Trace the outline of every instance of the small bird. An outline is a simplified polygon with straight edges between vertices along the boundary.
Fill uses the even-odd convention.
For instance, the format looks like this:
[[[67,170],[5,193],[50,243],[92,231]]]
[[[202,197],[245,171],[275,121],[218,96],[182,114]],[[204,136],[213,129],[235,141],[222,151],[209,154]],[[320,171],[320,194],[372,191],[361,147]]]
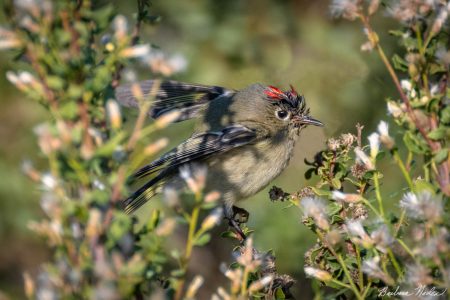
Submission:
[[[124,206],[127,213],[133,212],[141,206],[150,198],[168,186],[181,187],[180,167],[196,163],[203,163],[209,168],[204,192],[219,191],[229,217],[232,213],[232,207],[237,201],[250,197],[264,188],[286,168],[293,153],[294,145],[302,129],[309,125],[324,126],[321,122],[311,117],[303,96],[298,94],[291,85],[289,91],[283,91],[273,86],[267,86],[257,83],[251,85],[240,91],[217,86],[210,86],[169,81],[162,81],[150,110],[151,117],[156,118],[175,110],[179,111],[177,122],[197,117],[197,125],[192,136],[162,156],[139,169],[132,177],[139,178],[155,175],[125,201]],[[123,106],[138,107],[137,101],[133,95],[130,84],[116,88],[116,98]],[[150,80],[139,83],[144,95],[149,95],[156,81]]]

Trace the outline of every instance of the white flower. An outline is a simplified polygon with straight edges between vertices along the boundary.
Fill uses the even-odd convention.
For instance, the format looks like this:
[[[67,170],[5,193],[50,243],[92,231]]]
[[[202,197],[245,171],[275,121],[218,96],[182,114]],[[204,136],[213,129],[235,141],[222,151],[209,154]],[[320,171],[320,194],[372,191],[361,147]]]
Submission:
[[[358,194],[351,194],[345,193],[335,190],[333,191],[332,192],[332,198],[337,201],[341,201],[349,203],[355,203],[361,201],[361,196]]]
[[[380,256],[376,256],[375,258],[369,259],[363,261],[362,270],[365,274],[366,273],[369,277],[376,278],[383,280],[386,284],[390,285],[394,284],[394,280],[387,274],[383,272],[379,265],[380,260]]]
[[[438,197],[433,196],[429,191],[423,191],[417,194],[410,192],[406,193],[400,201],[400,205],[406,212],[410,217],[419,220],[423,220],[432,223],[437,223],[441,221],[443,209],[442,199]]]
[[[430,284],[434,281],[433,280],[430,276],[430,270],[424,266],[420,264],[414,264],[416,265],[411,265],[407,266],[406,279],[407,277],[406,281],[413,286],[425,286]]]
[[[204,281],[203,277],[199,275],[196,275],[190,284],[187,290],[185,297],[188,299],[194,299],[195,296],[199,288],[203,285]]]
[[[304,269],[305,273],[307,276],[315,278],[322,281],[326,282],[332,279],[332,277],[330,273],[326,271],[319,269],[311,267],[305,267]]]
[[[411,82],[409,80],[403,79],[405,80],[401,80],[401,86],[404,91],[407,92],[408,96],[411,98],[415,98],[417,95],[416,91],[413,88]]]
[[[359,8],[358,5],[358,1],[356,0],[333,0],[331,5],[330,8],[331,14],[336,17],[341,17],[341,16],[349,20],[353,20],[357,17]]]
[[[378,131],[381,136],[389,136],[389,127],[388,123],[384,121],[380,121],[380,123],[378,125]]]
[[[314,197],[304,197],[301,202],[301,206],[303,207],[304,213],[306,217],[312,217],[314,220],[317,226],[323,230],[329,230],[329,225],[328,218],[326,214],[326,207],[324,203],[321,199]]]
[[[217,207],[205,218],[201,225],[201,229],[206,231],[207,230],[208,230],[219,224],[223,217],[223,208],[221,207]]]
[[[128,23],[126,17],[125,17],[122,15],[117,15],[113,21],[113,28],[115,32],[115,35],[118,40],[120,40],[126,37],[128,29]]]
[[[346,222],[346,227],[349,234],[353,236],[352,240],[356,243],[361,244],[362,246],[366,248],[370,248],[373,246],[374,242],[366,232],[361,222],[357,220],[350,220]]]
[[[384,121],[380,121],[379,125],[378,126],[378,131],[380,135],[379,138],[380,140],[387,149],[391,149],[393,148],[395,143],[393,139],[389,134],[389,127],[388,123]]]
[[[400,105],[394,101],[388,101],[387,106],[388,113],[394,117],[395,118],[397,118],[401,116],[404,112],[404,111]]]
[[[389,230],[387,226],[383,224],[376,230],[372,232],[370,236],[375,245],[376,248],[380,251],[384,253],[386,253],[388,248],[393,241],[393,239],[389,232]]]
[[[271,284],[274,278],[273,275],[268,275],[254,282],[249,286],[248,291],[251,294],[257,292],[261,290],[270,284]]]
[[[357,146],[354,150],[358,161],[359,161],[369,170],[374,170],[375,168],[375,167],[370,158],[358,147]]]
[[[109,122],[112,128],[114,129],[118,129],[121,127],[122,121],[121,113],[120,108],[118,104],[115,100],[111,99],[109,99],[106,104],[106,109],[108,114]]]
[[[375,159],[379,151],[380,139],[380,137],[378,133],[372,133],[368,138],[370,146],[370,154],[372,159]]]
[[[55,178],[49,173],[46,173],[41,176],[41,181],[44,186],[46,189],[47,190],[52,190],[57,186],[57,182]]]
[[[129,58],[144,57],[150,53],[150,45],[146,44],[142,44],[144,45],[140,45],[129,47],[125,49],[120,52],[120,55],[125,58]]]

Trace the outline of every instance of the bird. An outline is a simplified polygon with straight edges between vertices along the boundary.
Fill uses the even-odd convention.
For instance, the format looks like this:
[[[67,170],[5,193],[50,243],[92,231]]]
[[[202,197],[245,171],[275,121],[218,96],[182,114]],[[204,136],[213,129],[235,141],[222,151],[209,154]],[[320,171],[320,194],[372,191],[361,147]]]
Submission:
[[[194,164],[202,164],[207,166],[206,191],[219,191],[225,208],[225,215],[230,216],[236,202],[250,197],[263,189],[287,167],[294,151],[294,147],[302,129],[310,125],[323,126],[322,122],[310,116],[310,109],[306,107],[305,97],[301,95],[292,87],[284,91],[276,87],[259,83],[252,84],[241,90],[236,90],[222,87],[187,83],[169,80],[160,82],[155,80],[147,80],[139,83],[142,93],[147,97],[158,83],[157,91],[148,114],[153,118],[158,118],[174,111],[178,111],[176,122],[195,118],[197,122],[193,134],[171,150],[137,170],[130,178],[135,179],[150,178],[124,201],[124,208],[127,213],[133,213],[151,198],[169,186],[180,188],[183,182],[179,169]],[[132,84],[116,87],[116,99],[122,105],[128,107],[138,107],[138,102],[132,91]]]

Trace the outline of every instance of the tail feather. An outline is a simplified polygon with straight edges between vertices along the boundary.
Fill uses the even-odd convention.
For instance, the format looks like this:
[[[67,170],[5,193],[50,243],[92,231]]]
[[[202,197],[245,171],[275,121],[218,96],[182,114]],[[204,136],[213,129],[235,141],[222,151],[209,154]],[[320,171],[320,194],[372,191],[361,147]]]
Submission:
[[[158,176],[149,181],[137,190],[123,202],[123,205],[125,213],[130,214],[134,212],[142,206],[154,196],[158,193],[159,188],[162,186],[163,182],[161,182],[162,177]]]

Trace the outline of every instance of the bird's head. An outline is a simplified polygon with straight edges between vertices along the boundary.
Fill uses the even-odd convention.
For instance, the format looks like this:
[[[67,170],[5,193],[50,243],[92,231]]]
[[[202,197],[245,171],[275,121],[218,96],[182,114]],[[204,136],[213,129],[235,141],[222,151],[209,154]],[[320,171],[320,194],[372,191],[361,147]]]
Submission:
[[[273,86],[268,86],[263,90],[265,99],[269,104],[267,111],[267,117],[276,127],[287,128],[294,130],[298,132],[303,128],[309,125],[319,126],[323,126],[322,122],[309,116],[309,108],[306,107],[305,98],[301,95],[291,86],[290,90],[286,91],[283,91]]]

